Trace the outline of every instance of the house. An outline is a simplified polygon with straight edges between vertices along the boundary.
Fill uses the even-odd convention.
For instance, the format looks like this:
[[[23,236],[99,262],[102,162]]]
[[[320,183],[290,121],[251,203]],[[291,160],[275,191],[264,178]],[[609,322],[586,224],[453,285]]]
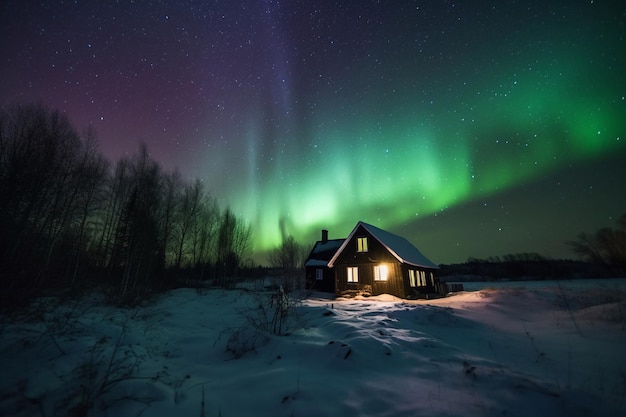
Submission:
[[[328,292],[335,292],[335,279],[334,270],[328,267],[328,261],[332,258],[344,241],[346,239],[338,239],[328,240],[328,230],[322,230],[322,239],[316,242],[305,263],[305,267],[306,287],[312,289]]]
[[[446,284],[439,281],[435,273],[439,267],[427,258],[414,246],[404,238],[363,222],[359,221],[347,238],[331,241],[327,240],[327,232],[323,232],[322,240],[317,242],[305,263],[307,278],[316,277],[316,281],[320,281],[316,288],[334,292],[338,295],[363,294],[375,295],[384,294],[391,294],[401,298],[426,298],[445,295],[447,291]]]

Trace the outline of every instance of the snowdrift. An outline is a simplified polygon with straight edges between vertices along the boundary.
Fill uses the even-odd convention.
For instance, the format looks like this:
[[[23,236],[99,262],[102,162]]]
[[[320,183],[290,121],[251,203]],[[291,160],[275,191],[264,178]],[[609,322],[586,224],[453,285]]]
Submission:
[[[1,317],[0,368],[0,414],[18,416],[170,416],[174,415],[215,416],[468,416],[515,416],[538,415],[563,416],[610,416],[626,414],[626,360],[623,351],[626,341],[626,280],[516,284],[509,288],[484,288],[437,300],[405,301],[387,295],[346,300],[315,294],[290,305],[283,335],[275,335],[258,325],[259,314],[267,314],[269,292],[176,289],[141,307],[125,309],[108,306],[96,294],[79,300],[40,299],[25,312]]]

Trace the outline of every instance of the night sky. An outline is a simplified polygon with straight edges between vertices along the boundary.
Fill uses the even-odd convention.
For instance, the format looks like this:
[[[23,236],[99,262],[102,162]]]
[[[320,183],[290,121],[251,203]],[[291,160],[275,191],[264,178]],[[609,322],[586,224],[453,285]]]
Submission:
[[[0,104],[40,102],[66,113],[76,128],[95,127],[102,153],[111,161],[136,153],[142,141],[166,170],[177,167],[187,179],[201,178],[212,195],[252,225],[256,254],[278,245],[287,233],[308,246],[319,238],[321,228],[329,229],[330,238],[346,237],[359,219],[406,237],[436,263],[464,262],[469,257],[484,257],[532,251],[551,257],[574,257],[565,244],[579,233],[614,225],[618,216],[626,212],[626,3],[619,1],[319,1],[43,1],[5,0],[0,7]]]

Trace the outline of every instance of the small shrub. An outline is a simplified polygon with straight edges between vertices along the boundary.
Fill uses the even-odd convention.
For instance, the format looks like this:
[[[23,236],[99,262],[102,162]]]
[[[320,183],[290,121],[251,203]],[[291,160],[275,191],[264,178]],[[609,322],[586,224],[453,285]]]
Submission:
[[[250,327],[272,335],[285,335],[296,328],[299,322],[296,312],[296,308],[300,305],[300,300],[289,297],[280,285],[268,294],[255,300],[256,307],[252,309],[248,309],[242,312],[247,325]]]
[[[239,310],[245,321],[241,327],[231,332],[227,342],[226,350],[238,358],[249,352],[252,352],[269,341],[269,335],[282,336],[287,335],[292,331],[301,326],[301,318],[298,314],[297,308],[300,304],[300,300],[287,295],[281,285],[267,292],[253,294],[254,300],[253,307]]]
[[[113,402],[124,400],[138,401],[144,403],[150,403],[150,398],[138,398],[125,394],[120,397],[115,397],[114,390],[119,384],[132,380],[154,380],[159,377],[152,377],[138,376],[139,366],[144,358],[131,347],[123,344],[125,329],[123,327],[111,350],[107,349],[109,341],[108,337],[102,337],[89,348],[89,357],[75,368],[72,377],[78,380],[78,392],[71,392],[64,403],[68,406],[68,415],[78,417],[93,415],[93,410],[99,407],[106,410]],[[77,385],[71,382],[71,386]]]
[[[242,327],[232,332],[227,341],[226,350],[233,355],[234,358],[240,358],[250,352],[254,352],[259,347],[264,345],[268,342],[268,338],[266,334],[258,329],[247,327]]]

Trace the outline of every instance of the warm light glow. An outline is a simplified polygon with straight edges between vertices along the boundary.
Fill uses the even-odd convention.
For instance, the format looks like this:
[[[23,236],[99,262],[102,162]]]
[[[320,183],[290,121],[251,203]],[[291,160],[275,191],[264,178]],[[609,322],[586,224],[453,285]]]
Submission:
[[[358,267],[348,267],[347,270],[347,282],[358,282]]]
[[[368,252],[367,237],[359,237],[361,238],[357,238],[357,252]]]
[[[388,277],[388,269],[387,265],[383,264],[374,267],[374,279],[377,281],[387,281]]]

